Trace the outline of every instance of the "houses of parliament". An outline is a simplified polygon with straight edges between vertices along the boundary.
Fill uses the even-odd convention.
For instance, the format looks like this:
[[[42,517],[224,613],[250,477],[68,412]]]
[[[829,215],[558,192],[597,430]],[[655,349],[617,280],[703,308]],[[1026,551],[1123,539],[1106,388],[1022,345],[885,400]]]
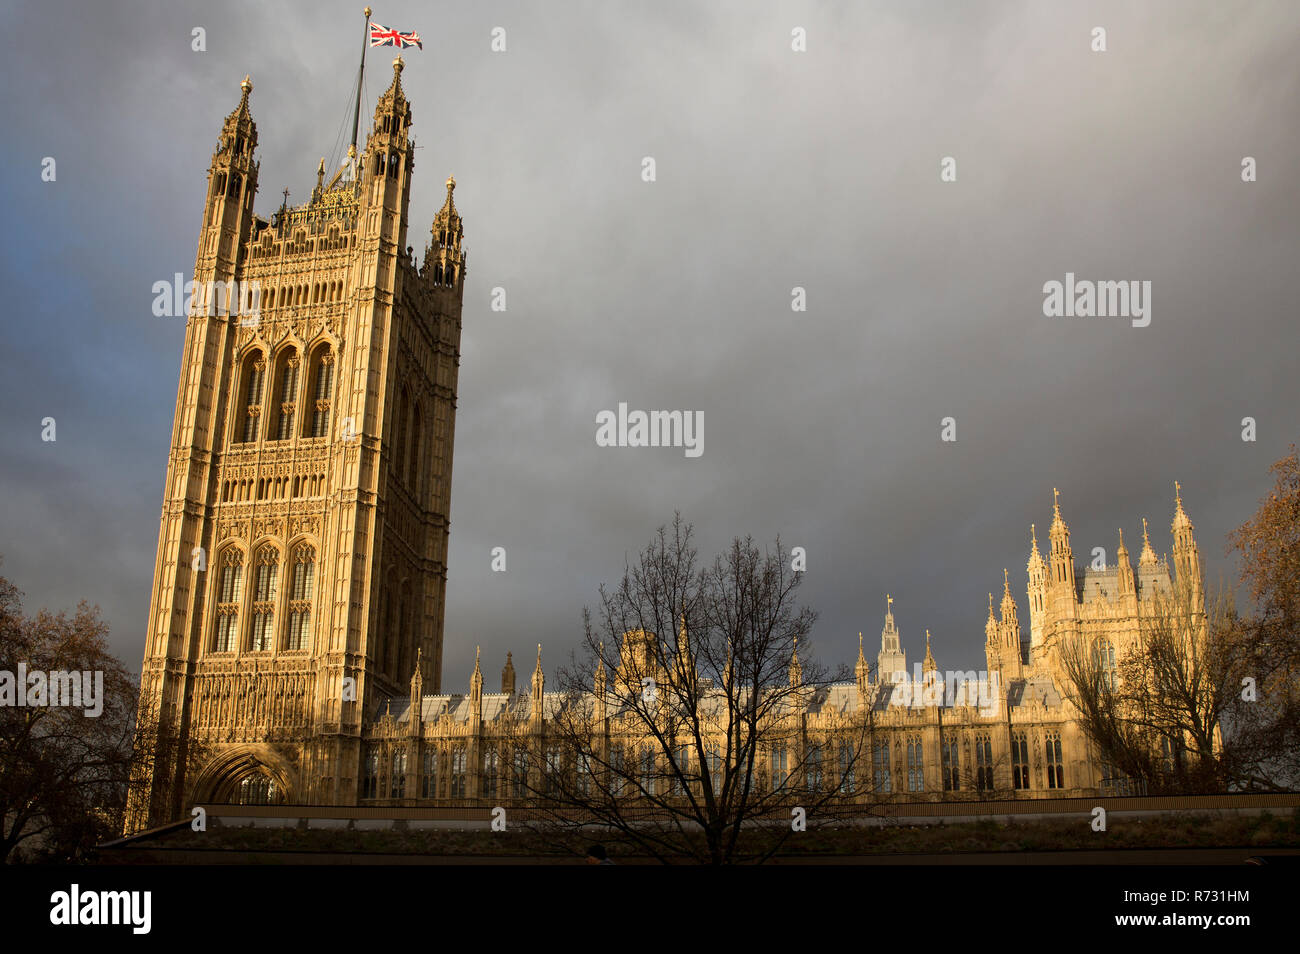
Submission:
[[[518,740],[527,736],[543,752],[559,693],[547,691],[540,647],[525,691],[508,654],[497,692],[487,691],[478,659],[465,694],[445,692],[441,680],[450,498],[466,254],[452,177],[419,259],[407,242],[415,144],[399,56],[361,149],[328,181],[322,159],[309,200],[264,218],[254,213],[259,167],[248,77],[212,153],[194,271],[196,288],[259,287],[259,310],[253,322],[204,298],[187,319],[141,677],[140,718],[157,725],[157,753],[132,786],[128,830],[186,817],[193,803],[224,802],[322,805],[449,805],[526,799],[541,759],[526,762]],[[1060,648],[1081,637],[1112,673],[1176,583],[1190,587],[1203,616],[1202,570],[1191,523],[1176,494],[1171,562],[1156,556],[1145,528],[1136,568],[1120,535],[1115,565],[1077,573],[1059,500],[1054,502],[1045,555],[1031,527],[1025,635],[1008,573],[996,611],[991,594],[985,626],[986,666],[1002,688],[996,705],[893,705],[907,669],[906,652],[890,601],[873,666],[860,635],[854,680],[820,687],[803,697],[804,740],[831,735],[847,715],[872,712],[872,743],[861,769],[874,795],[935,800],[981,793],[1002,797],[1093,794],[1105,789],[1111,774],[1093,755],[1063,689]],[[758,770],[775,778],[790,758],[785,750],[763,753]],[[939,671],[927,638],[922,673]],[[604,667],[591,691],[604,706]],[[790,659],[790,680],[801,678],[797,657]]]

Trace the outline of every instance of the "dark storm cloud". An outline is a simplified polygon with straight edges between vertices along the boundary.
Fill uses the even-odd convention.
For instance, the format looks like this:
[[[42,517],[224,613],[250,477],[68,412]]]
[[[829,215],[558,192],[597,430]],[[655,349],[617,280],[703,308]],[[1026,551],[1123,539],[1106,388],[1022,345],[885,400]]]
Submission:
[[[553,664],[575,644],[582,606],[677,508],[696,525],[708,555],[743,533],[808,549],[805,598],[822,612],[815,643],[829,661],[852,660],[859,629],[874,652],[889,591],[912,659],[930,628],[940,666],[981,666],[985,599],[1008,566],[1023,618],[1029,523],[1044,542],[1056,486],[1080,564],[1123,529],[1135,554],[1146,515],[1158,550],[1168,550],[1173,481],[1180,479],[1212,582],[1236,577],[1222,544],[1268,487],[1267,467],[1297,435],[1295,263],[1300,252],[1297,38],[1300,10],[1284,4],[983,5],[559,4],[390,4],[374,13],[381,23],[422,32],[426,49],[405,54],[418,146],[408,243],[420,248],[452,172],[470,249],[454,479],[444,684],[463,689],[478,643],[492,671],[512,648],[525,668],[539,640]],[[139,665],[184,323],[151,315],[152,283],[192,269],[205,172],[216,134],[250,71],[261,164],[258,212],[303,199],[348,122],[362,4],[42,4],[11,12],[3,49],[6,142],[2,407],[0,553],[31,606],[71,607],[81,596],[103,605],[119,655]],[[1152,322],[1044,318],[1042,285],[1069,272],[1081,278],[1152,281]],[[596,447],[594,415],[618,407],[703,411],[704,454]],[[391,50],[369,55],[366,115],[391,76]],[[1089,30],[1107,28],[1109,52],[1089,52]],[[1239,181],[1244,155],[1259,159],[1259,182]],[[489,30],[506,27],[508,52],[489,53]],[[790,52],[791,27],[808,29],[808,53]],[[939,182],[940,157],[957,158],[957,182]],[[42,156],[58,159],[57,183],[39,181]],[[792,286],[807,288],[808,312],[790,311]],[[1240,441],[1244,416],[1259,420],[1259,442]],[[207,28],[207,53],[190,52],[192,27]],[[492,287],[507,288],[508,312],[489,310]],[[507,548],[508,572],[490,572],[493,546]],[[640,181],[641,157],[656,158],[658,182]],[[57,418],[58,442],[39,441],[44,416]],[[939,441],[943,417],[957,418],[957,443]],[[58,45],[29,41],[57,23]]]

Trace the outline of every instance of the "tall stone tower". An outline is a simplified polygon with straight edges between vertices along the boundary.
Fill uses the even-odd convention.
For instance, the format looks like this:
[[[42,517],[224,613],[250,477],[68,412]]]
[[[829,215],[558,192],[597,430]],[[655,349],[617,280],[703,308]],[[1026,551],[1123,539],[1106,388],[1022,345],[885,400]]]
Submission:
[[[233,799],[249,787],[269,801],[353,804],[358,794],[360,727],[379,697],[405,690],[415,674],[435,693],[440,689],[453,443],[466,256],[452,178],[420,264],[406,245],[414,147],[411,107],[402,88],[400,56],[357,161],[327,182],[322,159],[309,200],[263,219],[252,211],[258,173],[248,77],[235,110],[225,119],[210,166],[194,274],[194,301],[186,331],[142,671],[140,713],[180,746],[159,752],[133,790],[132,828],[187,813],[189,801]],[[251,311],[239,308],[229,283],[236,283]]]
[[[887,611],[881,637],[881,648],[877,656],[877,668],[878,678],[882,684],[895,681],[895,673],[907,674],[906,652],[901,648],[900,637],[892,611],[892,597],[887,596]]]

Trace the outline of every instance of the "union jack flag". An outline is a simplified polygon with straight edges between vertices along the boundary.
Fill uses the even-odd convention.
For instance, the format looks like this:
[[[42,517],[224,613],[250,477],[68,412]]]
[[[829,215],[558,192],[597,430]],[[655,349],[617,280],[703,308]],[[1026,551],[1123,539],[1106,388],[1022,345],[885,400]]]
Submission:
[[[387,46],[395,46],[399,48],[414,46],[422,50],[422,42],[420,36],[414,31],[406,33],[374,23],[370,23],[370,47]]]

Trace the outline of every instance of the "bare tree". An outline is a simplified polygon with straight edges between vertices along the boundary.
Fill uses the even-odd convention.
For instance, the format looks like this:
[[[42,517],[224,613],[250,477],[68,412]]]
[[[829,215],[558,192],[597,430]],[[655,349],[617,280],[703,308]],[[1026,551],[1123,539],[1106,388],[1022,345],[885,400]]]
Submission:
[[[584,643],[561,673],[558,703],[531,729],[521,723],[515,750],[530,753],[529,787],[547,825],[574,828],[594,826],[664,862],[685,858],[715,864],[765,860],[796,831],[834,816],[836,806],[853,803],[867,792],[861,765],[871,725],[870,706],[860,708],[811,657],[808,636],[817,614],[794,599],[800,580],[779,543],[764,552],[751,539],[737,540],[710,565],[699,568],[691,528],[677,516],[670,528],[661,528],[611,592],[602,586],[598,617],[584,610]]]
[[[1180,579],[1170,592],[1156,595],[1136,644],[1123,654],[1113,671],[1104,666],[1093,643],[1080,636],[1062,645],[1060,656],[1067,695],[1080,713],[1080,725],[1102,760],[1112,766],[1122,777],[1144,783],[1148,791],[1208,792],[1225,790],[1232,782],[1243,753],[1225,745],[1221,728],[1237,697],[1235,685],[1241,662],[1232,602],[1224,594],[1210,600],[1208,612],[1203,611],[1200,594]]]
[[[19,857],[59,861],[76,860],[99,842],[120,832],[125,795],[131,771],[135,684],[129,672],[106,649],[107,628],[96,609],[82,603],[73,617],[42,611],[30,618],[23,614],[18,590],[7,580],[0,577],[0,693],[6,697],[0,708],[0,861]],[[77,705],[70,705],[67,696],[80,697]],[[103,694],[93,692],[98,677]]]

